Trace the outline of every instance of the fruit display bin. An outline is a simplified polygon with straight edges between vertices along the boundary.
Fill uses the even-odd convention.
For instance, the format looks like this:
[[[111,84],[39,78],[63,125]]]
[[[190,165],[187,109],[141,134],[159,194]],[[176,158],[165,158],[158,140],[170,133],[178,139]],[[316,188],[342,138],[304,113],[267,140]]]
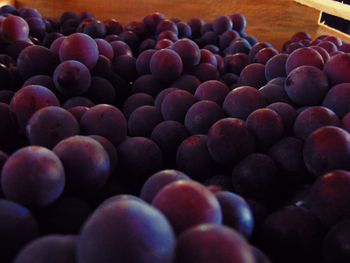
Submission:
[[[0,263],[114,263],[350,263],[350,79],[350,5],[339,0],[175,0],[171,1],[151,0],[95,0],[75,1],[32,0],[0,1]]]

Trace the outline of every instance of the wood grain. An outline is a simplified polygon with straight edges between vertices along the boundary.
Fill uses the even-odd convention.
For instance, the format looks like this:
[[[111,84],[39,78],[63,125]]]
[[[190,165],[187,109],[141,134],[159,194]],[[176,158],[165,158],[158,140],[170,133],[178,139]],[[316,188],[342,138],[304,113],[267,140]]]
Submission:
[[[0,6],[7,5],[14,5],[15,3],[15,1],[13,0],[0,0]]]
[[[335,16],[340,17],[344,19],[350,19],[350,5],[331,0],[296,0],[294,1],[308,6],[313,8]]]
[[[317,23],[319,15],[319,11],[297,3],[292,0],[215,0],[173,0],[169,1],[161,0],[103,0],[105,1],[95,0],[76,1],[70,0],[18,0],[15,4],[19,7],[28,6],[36,8],[46,17],[58,17],[65,11],[71,10],[75,12],[90,11],[94,13],[97,18],[101,20],[113,17],[124,24],[133,20],[140,20],[147,14],[157,11],[162,13],[170,18],[175,17],[186,21],[190,18],[195,17],[200,17],[207,21],[212,21],[216,16],[223,15],[228,15],[237,12],[243,14],[247,18],[248,24],[247,33],[256,36],[259,41],[264,41],[271,42],[276,48],[280,49],[283,43],[289,39],[294,32],[301,31],[307,31],[314,37],[320,33],[330,33],[331,31],[324,29],[319,30]]]

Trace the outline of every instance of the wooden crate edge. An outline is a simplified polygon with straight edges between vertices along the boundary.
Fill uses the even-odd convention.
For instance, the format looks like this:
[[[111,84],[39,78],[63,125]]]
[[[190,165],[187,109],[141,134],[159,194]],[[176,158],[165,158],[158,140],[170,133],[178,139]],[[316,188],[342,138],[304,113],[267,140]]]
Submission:
[[[341,31],[336,29],[329,26],[324,23],[320,22],[320,19],[318,22],[318,25],[324,28],[329,31],[336,33],[336,35],[338,35],[343,39],[344,39],[349,42],[350,42],[350,35],[347,34]]]
[[[331,0],[293,0],[298,3],[318,10],[344,19],[349,21],[350,17],[350,5]]]

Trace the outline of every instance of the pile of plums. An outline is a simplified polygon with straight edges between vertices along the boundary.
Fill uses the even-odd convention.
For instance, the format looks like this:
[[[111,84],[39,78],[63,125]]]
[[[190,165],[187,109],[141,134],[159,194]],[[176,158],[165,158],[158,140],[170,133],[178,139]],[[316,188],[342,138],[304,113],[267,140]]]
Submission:
[[[243,15],[219,16],[210,23],[196,17],[186,22],[168,18],[159,13],[149,14],[141,20],[123,25],[114,19],[100,21],[90,13],[65,12],[58,19],[44,18],[36,9],[1,6],[0,14],[0,262],[31,263],[37,262],[68,263],[292,263],[350,263],[350,45],[337,37],[324,35],[313,39],[305,32],[296,32],[280,50],[245,33],[246,21]]]

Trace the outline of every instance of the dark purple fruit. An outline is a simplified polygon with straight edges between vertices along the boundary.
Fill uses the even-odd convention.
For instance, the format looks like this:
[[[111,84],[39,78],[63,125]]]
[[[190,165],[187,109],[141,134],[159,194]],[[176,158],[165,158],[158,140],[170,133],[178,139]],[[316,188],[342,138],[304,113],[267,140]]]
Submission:
[[[73,195],[84,196],[88,196],[96,193],[106,182],[110,174],[110,162],[108,154],[102,145],[95,140],[86,136],[72,136],[61,141],[53,148],[53,152],[58,156],[62,163],[66,174],[66,185],[65,190]]]
[[[280,209],[269,216],[263,225],[259,240],[259,243],[265,253],[271,258],[272,262],[320,262],[321,258],[320,254],[322,245],[322,241],[324,234],[324,230],[322,225],[316,217],[309,211],[303,208],[299,207],[288,206]]]
[[[115,107],[110,105],[104,104],[100,104],[91,108],[82,116],[80,124],[82,133],[88,135],[100,135],[105,137],[109,140],[115,145],[118,145],[121,141],[125,139],[127,132],[127,123],[125,118],[121,111]]]
[[[265,85],[267,81],[265,75],[265,65],[258,63],[252,63],[248,65],[241,71],[240,78],[239,82],[241,86],[251,86],[258,89]]]
[[[225,226],[213,224],[204,224],[189,229],[180,235],[177,242],[176,255],[175,263],[210,263],[214,262],[229,263],[254,263],[255,261],[251,248],[244,238],[235,231]]]
[[[12,200],[30,208],[40,208],[48,205],[54,202],[63,192],[65,185],[66,178],[64,168],[61,162],[55,153],[43,147],[37,146],[29,146],[20,149],[11,155],[6,162],[2,170],[1,179],[1,183],[2,189],[6,198]]]
[[[92,69],[96,65],[98,58],[99,54],[98,47],[96,43],[93,38],[86,34],[80,33],[75,33],[66,37],[63,41],[60,47],[59,52],[59,56],[61,61],[72,60],[76,60],[80,62],[85,65],[88,69]]]
[[[147,180],[144,184],[141,190],[140,197],[144,200],[149,203],[151,203],[159,191],[167,185],[173,182],[180,180],[190,180],[190,178],[185,174],[177,170],[173,170],[170,169],[166,170],[162,170],[154,174],[149,178]]]
[[[225,117],[224,111],[222,109],[219,105],[212,101],[206,100],[201,101],[197,102],[190,107],[187,112],[185,118],[184,124],[188,131],[192,134],[207,134],[210,127],[217,121]]]
[[[349,194],[348,189],[350,182],[350,173],[345,170],[334,170],[329,172],[318,178],[316,182],[313,184],[305,201],[305,205],[321,222],[327,226],[334,226],[339,223],[346,220],[350,220],[350,210],[348,205],[350,198]]]
[[[309,135],[316,130],[321,127],[330,125],[331,126],[340,126],[340,120],[334,112],[327,108],[320,106],[315,106],[313,107],[309,107],[301,112],[297,117],[294,124],[294,136],[303,140],[306,140]]]
[[[224,101],[225,98],[229,92],[229,88],[223,83],[219,81],[215,80],[210,80],[202,83],[198,86],[195,92],[194,96],[199,100],[209,100],[214,102],[221,106]]]
[[[61,262],[72,263],[76,263],[76,258],[75,254],[77,241],[77,236],[68,236],[52,235],[39,238],[27,244],[17,255],[14,261],[14,263],[44,262],[60,263]]]
[[[189,180],[180,180],[169,184],[160,190],[153,200],[152,205],[159,209],[167,218],[173,226],[175,233],[180,234],[192,227],[206,223],[221,224],[222,218],[220,206],[214,194],[212,193],[199,183]]]
[[[154,104],[154,100],[152,96],[148,94],[144,93],[136,93],[132,95],[125,100],[123,108],[123,112],[126,118],[127,119],[128,119],[132,112],[141,106],[150,105],[150,106]]]
[[[250,63],[250,60],[248,55],[244,53],[235,53],[237,54],[229,55],[225,56],[224,60],[225,68],[226,72],[234,73],[238,75],[239,75],[244,68]]]
[[[194,76],[198,78],[201,82],[204,82],[210,80],[217,80],[219,77],[219,72],[217,68],[213,65],[209,63],[201,63],[194,67],[193,67],[192,71],[191,71]]]
[[[273,159],[267,155],[259,153],[249,155],[238,163],[234,168],[232,174],[232,181],[235,192],[245,197],[254,199],[255,200],[269,201],[276,197],[280,184],[281,178],[278,173],[278,169]]]
[[[48,106],[37,111],[33,114],[28,123],[26,127],[26,131],[29,142],[33,145],[37,145],[45,147],[50,149],[54,147],[57,143],[66,138],[72,136],[79,134],[79,124],[72,114],[66,110],[62,108],[55,106]]]
[[[262,109],[258,109],[252,112],[247,118],[246,123],[248,129],[255,138],[258,145],[262,148],[266,148],[277,142],[283,135],[284,131],[284,127],[282,119],[279,114],[270,109],[264,108]]]
[[[130,115],[128,121],[128,130],[130,135],[133,136],[137,136],[150,137],[151,134],[153,130],[157,125],[163,121],[163,119],[161,115],[154,106],[146,105],[136,108]]]
[[[225,191],[219,191],[215,195],[219,202],[222,211],[223,217],[223,224],[230,227],[234,229],[239,233],[247,238],[251,236],[254,226],[254,220],[253,215],[249,206],[247,202],[243,198],[238,195],[231,192]]]
[[[159,50],[152,55],[150,62],[150,69],[153,75],[159,80],[165,82],[170,82],[175,80],[181,75],[183,68],[183,64],[181,58],[175,51],[168,49],[162,49],[164,50]]]
[[[133,187],[140,188],[148,177],[162,168],[163,164],[163,160],[162,153],[160,149],[155,142],[147,138],[143,137],[128,137],[118,145],[117,149],[119,160],[120,167],[126,176],[125,180]]]
[[[324,64],[322,56],[315,50],[311,48],[305,47],[294,50],[294,51],[289,55],[285,65],[286,69],[286,73],[288,74],[294,69],[295,69],[300,66],[313,66],[322,69]]]
[[[334,226],[327,234],[324,240],[323,245],[323,255],[325,263],[341,263],[346,262],[350,260],[350,254],[349,247],[350,241],[349,236],[350,234],[349,229],[349,225],[350,221],[346,220]]]
[[[178,169],[185,172],[189,176],[193,179],[199,181],[203,181],[208,178],[214,175],[215,171],[216,165],[208,150],[207,146],[208,138],[206,135],[192,135],[183,141],[179,146],[177,151],[176,160],[177,165]],[[197,164],[201,163],[201,165]]]
[[[247,86],[242,86],[244,87],[239,87],[231,91],[226,97],[223,104],[223,108],[228,116],[234,118],[239,118],[244,120],[255,110],[260,108],[264,108],[268,103],[267,99],[257,90],[255,88]]]
[[[324,73],[319,69],[313,66],[299,66],[290,72],[285,82],[285,90],[291,100],[297,105],[302,106],[319,105],[323,100],[329,89],[328,81]]]
[[[255,149],[255,141],[253,135],[251,135],[246,126],[245,122],[239,119],[233,118],[225,118],[220,120],[213,124],[209,131],[208,135],[207,144],[210,154],[215,161],[219,164],[231,167],[238,161],[243,158],[247,155],[252,153]]]
[[[287,54],[279,54],[274,56],[267,61],[265,65],[265,76],[268,81],[269,81],[277,77],[285,77],[287,74],[285,68],[285,66],[288,56]]]
[[[109,140],[102,136],[98,135],[89,135],[88,137],[95,139],[98,142],[103,146],[107,153],[109,157],[110,162],[110,166],[111,172],[113,172],[115,168],[118,161],[118,157],[116,148],[115,147]]]
[[[201,83],[200,82],[195,76],[187,74],[188,75],[183,75],[179,77],[176,81],[171,84],[171,87],[174,88],[186,90],[192,94],[194,94],[197,88]]]
[[[347,54],[341,54],[331,57],[325,64],[324,68],[324,72],[327,77],[332,85],[335,85],[343,83],[348,83],[350,82],[350,78],[348,73],[350,68],[350,54],[345,53]]]
[[[153,130],[150,138],[158,145],[162,152],[165,160],[172,162],[174,161],[176,156],[177,150],[182,141],[186,139],[189,135],[184,125],[178,122],[169,120],[170,121],[164,121],[158,124]]]
[[[185,118],[185,116],[189,108],[196,102],[196,98],[190,93],[184,90],[174,90],[165,96],[161,104],[161,111],[162,115],[165,120],[172,120],[177,121],[183,123]]]
[[[304,160],[305,156],[303,153],[304,144],[302,140],[292,137],[285,137],[275,144],[269,149],[268,154],[275,162],[280,173],[283,185],[284,193],[289,193],[293,190],[295,186],[300,184],[304,182],[307,178],[307,170],[305,166]]]
[[[157,80],[154,75],[149,74],[145,74],[147,75],[143,75],[136,79],[132,86],[132,92],[135,93],[145,93],[150,95],[154,97],[164,89],[164,84]]]
[[[350,164],[348,161],[350,157],[350,134],[346,131],[340,128],[332,126],[325,126],[316,130],[306,139],[304,147],[304,158],[305,164],[309,172],[315,175],[320,176],[325,173],[337,169],[343,169],[347,170],[350,169]]]
[[[126,263],[139,262],[150,262],[169,263],[173,262],[175,246],[175,239],[173,231],[170,225],[164,216],[156,209],[141,201],[130,199],[126,199],[110,203],[98,209],[87,221],[82,229],[78,243],[77,252],[77,262],[84,263],[113,262],[122,262]]]
[[[53,73],[56,67],[59,63],[59,59],[58,59],[57,55],[47,48],[38,45],[35,45],[24,48],[18,56],[17,61],[16,67],[20,76],[25,80],[32,76],[44,74],[42,75],[48,75],[52,76]]]
[[[30,118],[35,111],[47,106],[59,106],[60,104],[56,96],[48,89],[42,86],[38,85],[31,85],[23,88],[15,94],[11,101],[10,105],[10,109],[11,113],[15,120],[20,130],[23,134],[25,132],[25,128]]]
[[[185,39],[185,38],[177,41],[172,45],[171,49],[175,51],[180,57],[181,58],[184,70],[189,70],[194,66],[199,64],[201,56],[201,53],[199,48],[197,44],[191,40],[189,39]]]
[[[288,135],[292,129],[296,118],[298,114],[297,113],[295,109],[289,104],[282,102],[276,102],[267,106],[267,108],[273,110],[279,114],[282,120],[284,126],[284,130]]]
[[[12,262],[13,257],[17,254],[20,249],[27,243],[38,236],[38,226],[37,222],[29,210],[25,207],[9,200],[4,199],[0,199],[0,245],[2,248],[0,251],[0,257],[3,262]]]
[[[271,83],[267,83],[267,84],[259,89],[259,93],[260,91],[265,97],[268,101],[270,103],[282,102],[290,104],[292,104],[292,102],[285,90],[284,85],[273,84]]]
[[[340,118],[341,118],[350,111],[350,102],[349,98],[350,90],[350,84],[348,83],[343,83],[334,86],[330,89],[324,98],[322,105],[330,109],[335,112],[338,116]]]

